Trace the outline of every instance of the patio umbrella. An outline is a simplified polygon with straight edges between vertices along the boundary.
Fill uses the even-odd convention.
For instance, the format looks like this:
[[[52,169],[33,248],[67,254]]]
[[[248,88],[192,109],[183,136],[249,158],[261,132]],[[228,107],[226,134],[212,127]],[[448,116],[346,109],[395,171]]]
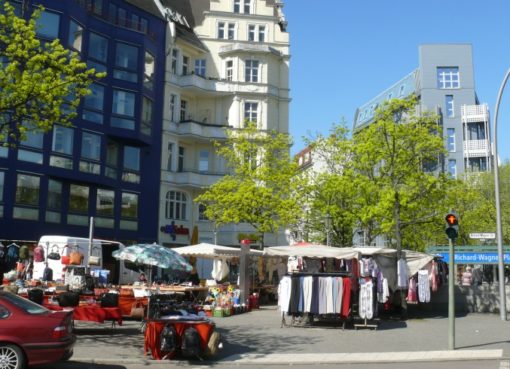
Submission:
[[[138,244],[122,248],[113,252],[112,255],[115,259],[129,261],[137,264],[146,265],[151,268],[154,266],[164,269],[168,269],[191,272],[192,267],[186,260],[186,259],[173,250],[154,243],[155,244]]]

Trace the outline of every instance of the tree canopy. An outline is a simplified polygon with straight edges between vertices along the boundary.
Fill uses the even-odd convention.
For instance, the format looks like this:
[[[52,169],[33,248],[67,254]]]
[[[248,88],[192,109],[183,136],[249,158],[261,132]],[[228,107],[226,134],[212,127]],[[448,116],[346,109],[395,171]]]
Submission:
[[[248,121],[243,129],[227,129],[227,139],[223,142],[216,142],[217,153],[226,160],[228,173],[194,200],[206,206],[205,215],[218,226],[230,223],[246,223],[252,226],[261,236],[262,244],[264,233],[277,231],[282,227],[296,222],[300,214],[300,209],[293,195],[297,165],[290,157],[289,149],[290,145],[290,139],[288,135],[272,131],[264,131],[259,129],[255,123]]]
[[[5,1],[0,15],[0,145],[15,145],[26,138],[26,133],[30,131],[46,132],[52,128],[54,124],[69,126],[76,115],[76,109],[82,97],[89,93],[88,87],[94,77],[99,78],[103,74],[96,74],[93,69],[89,70],[85,63],[81,61],[78,54],[64,48],[57,39],[47,43],[37,38],[37,22],[42,8],[36,9],[28,20],[16,16],[14,7]]]

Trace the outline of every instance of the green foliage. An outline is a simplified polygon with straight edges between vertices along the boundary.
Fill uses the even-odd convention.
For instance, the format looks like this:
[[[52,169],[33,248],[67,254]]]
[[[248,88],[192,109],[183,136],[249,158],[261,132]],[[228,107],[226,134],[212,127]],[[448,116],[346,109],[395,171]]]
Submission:
[[[64,48],[60,43],[58,39],[51,42],[44,43],[36,37],[36,21],[40,14],[40,10],[36,10],[28,21],[18,17],[14,13],[14,8],[7,2],[3,2],[3,11],[0,16],[0,145],[10,144],[14,146],[26,138],[26,132],[31,131],[48,132],[54,124],[70,126],[72,120],[76,115],[76,109],[82,97],[89,93],[88,87],[94,78],[100,78],[104,74],[96,74],[94,70],[87,70],[86,64],[80,60],[79,55]]]
[[[247,122],[245,128],[237,130],[227,130],[227,138],[225,142],[216,144],[218,154],[225,159],[230,173],[208,188],[194,200],[206,206],[205,215],[218,226],[230,223],[249,223],[262,237],[265,232],[276,232],[279,228],[296,222],[300,214],[300,209],[293,195],[296,184],[294,180],[298,165],[290,159],[289,149],[290,145],[290,139],[288,135],[272,131],[268,132],[259,130],[255,123]]]
[[[361,225],[370,221],[372,226],[380,228],[376,231],[385,234],[399,251],[403,244],[408,248],[423,249],[423,235],[420,230],[437,221],[445,210],[437,208],[444,198],[449,180],[433,166],[445,151],[440,128],[437,124],[437,117],[424,113],[418,116],[415,112],[417,102],[415,97],[404,99],[393,99],[377,110],[374,122],[354,135],[353,168],[356,174],[356,185],[367,199],[360,209]]]

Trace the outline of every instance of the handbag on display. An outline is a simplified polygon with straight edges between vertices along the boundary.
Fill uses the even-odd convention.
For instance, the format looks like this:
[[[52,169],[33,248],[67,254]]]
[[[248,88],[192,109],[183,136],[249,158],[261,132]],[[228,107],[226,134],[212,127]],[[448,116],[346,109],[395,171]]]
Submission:
[[[83,260],[83,255],[79,250],[78,248],[77,248],[72,251],[71,252],[69,256],[70,258],[70,264],[73,265],[81,265]]]
[[[53,245],[50,252],[47,257],[48,259],[55,260],[60,260],[61,256],[59,252],[59,249],[57,245],[55,245],[57,244]]]
[[[88,263],[89,265],[98,266],[100,265],[100,258],[99,256],[95,256],[91,255],[90,257],[89,255],[89,261]]]
[[[70,265],[70,256],[64,255],[62,255],[61,258],[61,263],[64,265]]]
[[[119,298],[119,294],[117,293],[106,293],[101,296],[101,307],[116,307],[118,306]]]
[[[131,312],[130,314],[131,318],[139,319],[143,319],[145,310],[144,309],[143,304],[140,302],[138,301],[134,303],[133,304],[131,308]]]

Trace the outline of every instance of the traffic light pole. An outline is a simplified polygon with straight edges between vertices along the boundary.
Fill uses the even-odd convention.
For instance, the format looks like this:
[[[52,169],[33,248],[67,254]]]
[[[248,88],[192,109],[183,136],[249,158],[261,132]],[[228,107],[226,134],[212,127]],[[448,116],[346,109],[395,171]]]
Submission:
[[[454,292],[455,278],[455,263],[454,254],[453,239],[449,237],[449,274],[448,278],[449,284],[448,314],[449,318],[449,327],[448,334],[449,332],[448,341],[450,350],[455,350],[455,296]]]

